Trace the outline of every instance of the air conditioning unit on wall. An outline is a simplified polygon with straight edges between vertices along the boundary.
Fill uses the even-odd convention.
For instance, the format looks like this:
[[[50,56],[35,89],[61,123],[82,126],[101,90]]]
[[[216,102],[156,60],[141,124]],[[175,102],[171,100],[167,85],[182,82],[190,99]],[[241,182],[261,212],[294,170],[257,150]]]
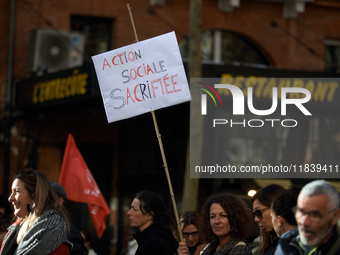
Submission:
[[[85,37],[81,34],[77,32],[71,32],[42,29],[36,29],[31,31],[29,48],[28,67],[29,71],[34,72],[46,72],[51,73],[83,65]]]

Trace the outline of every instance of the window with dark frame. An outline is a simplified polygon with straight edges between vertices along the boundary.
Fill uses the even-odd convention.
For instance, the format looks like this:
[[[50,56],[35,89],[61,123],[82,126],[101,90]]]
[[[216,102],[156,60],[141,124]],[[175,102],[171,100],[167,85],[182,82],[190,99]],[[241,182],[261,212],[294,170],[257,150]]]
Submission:
[[[325,72],[332,73],[340,73],[340,40],[325,40],[324,44],[325,46],[325,69],[324,67]]]
[[[91,56],[105,52],[112,49],[112,29],[113,19],[108,18],[84,16],[72,15],[71,18],[71,30],[80,32],[86,37],[84,55],[84,61],[88,62],[92,62]]]
[[[203,62],[208,62],[220,64],[245,65],[256,67],[266,67],[271,64],[266,57],[257,46],[242,36],[233,32],[221,30],[207,30],[202,33],[201,41],[202,59]],[[189,54],[188,40],[184,40],[180,45],[181,54],[183,58],[188,58]]]

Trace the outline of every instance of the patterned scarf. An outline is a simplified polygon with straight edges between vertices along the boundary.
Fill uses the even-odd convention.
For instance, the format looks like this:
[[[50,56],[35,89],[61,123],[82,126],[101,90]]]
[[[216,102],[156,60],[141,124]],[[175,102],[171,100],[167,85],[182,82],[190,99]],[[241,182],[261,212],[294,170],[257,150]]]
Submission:
[[[249,250],[248,246],[244,245],[238,245],[238,241],[236,241],[232,239],[229,239],[217,252],[216,249],[218,245],[218,240],[214,240],[209,244],[208,244],[202,252],[201,255],[224,255],[229,254],[227,255],[246,254],[251,254],[250,250]]]

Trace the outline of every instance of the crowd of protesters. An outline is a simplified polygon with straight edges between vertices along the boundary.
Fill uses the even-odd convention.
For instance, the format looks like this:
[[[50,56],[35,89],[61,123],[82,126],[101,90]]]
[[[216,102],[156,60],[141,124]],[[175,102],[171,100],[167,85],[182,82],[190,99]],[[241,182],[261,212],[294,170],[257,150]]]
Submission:
[[[302,187],[292,186],[286,190],[278,184],[272,184],[262,188],[252,197],[252,209],[238,196],[231,193],[214,194],[206,200],[200,212],[192,211],[185,212],[181,215],[179,224],[182,232],[183,241],[177,239],[171,227],[172,223],[160,196],[155,192],[144,190],[137,193],[131,203],[131,207],[127,213],[131,227],[137,231],[133,236],[136,242],[134,252],[128,254],[143,255],[251,255],[332,255],[340,254],[340,224],[339,193],[333,185],[323,180],[315,180]],[[85,232],[80,232],[69,220],[68,213],[63,205],[67,199],[65,189],[59,184],[49,181],[43,173],[32,169],[26,169],[18,173],[14,178],[11,189],[11,195],[7,198],[0,196],[0,238],[1,244],[0,255],[24,255],[33,254],[49,255],[88,254],[87,250],[91,250],[91,254],[96,254],[90,247],[90,237],[86,237],[84,242]]]
[[[143,200],[133,200],[128,215],[132,226],[137,226],[136,214],[140,215],[144,223],[135,236],[138,243],[136,255],[168,254],[189,255],[239,255],[243,254],[274,255],[332,255],[340,254],[339,220],[340,216],[339,201],[339,194],[335,187],[325,180],[317,180],[309,183],[303,187],[293,186],[286,190],[278,184],[272,184],[262,188],[252,198],[252,210],[236,195],[228,193],[217,194],[208,198],[199,216],[197,212],[185,212],[181,218],[180,224],[184,240],[179,242],[177,246],[177,253],[174,253],[174,242],[168,230],[167,235],[161,234],[166,232],[167,226],[155,221],[156,214],[152,211],[152,206]],[[252,225],[255,221],[258,225],[260,236],[252,241],[249,237],[253,235]],[[156,225],[163,230],[158,233],[152,232]]]

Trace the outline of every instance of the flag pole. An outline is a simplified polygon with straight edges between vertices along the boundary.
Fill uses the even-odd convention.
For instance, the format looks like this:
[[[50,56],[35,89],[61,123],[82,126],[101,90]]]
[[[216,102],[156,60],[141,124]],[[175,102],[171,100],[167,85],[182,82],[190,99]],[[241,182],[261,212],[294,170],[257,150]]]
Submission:
[[[172,185],[168,168],[165,155],[163,146],[157,123],[156,117],[154,111],[150,108],[153,119],[154,124],[158,140],[160,148],[163,161],[163,167],[164,167],[167,179],[171,197],[174,210],[174,212],[178,229],[180,240],[182,242],[184,241],[180,225],[177,207],[176,205],[175,198],[173,191]],[[132,14],[131,8],[129,4],[127,4],[127,6],[129,13],[135,38],[135,42],[138,42],[138,38]]]
[[[183,238],[179,220],[177,208],[175,200],[175,197],[173,192],[172,185],[168,168],[165,155],[161,137],[161,135],[159,132],[159,131],[155,114],[153,110],[151,109],[150,108],[153,119],[156,132],[160,148],[163,161],[163,165],[166,175],[169,187],[171,197],[175,216],[179,234],[181,242],[183,242]]]

